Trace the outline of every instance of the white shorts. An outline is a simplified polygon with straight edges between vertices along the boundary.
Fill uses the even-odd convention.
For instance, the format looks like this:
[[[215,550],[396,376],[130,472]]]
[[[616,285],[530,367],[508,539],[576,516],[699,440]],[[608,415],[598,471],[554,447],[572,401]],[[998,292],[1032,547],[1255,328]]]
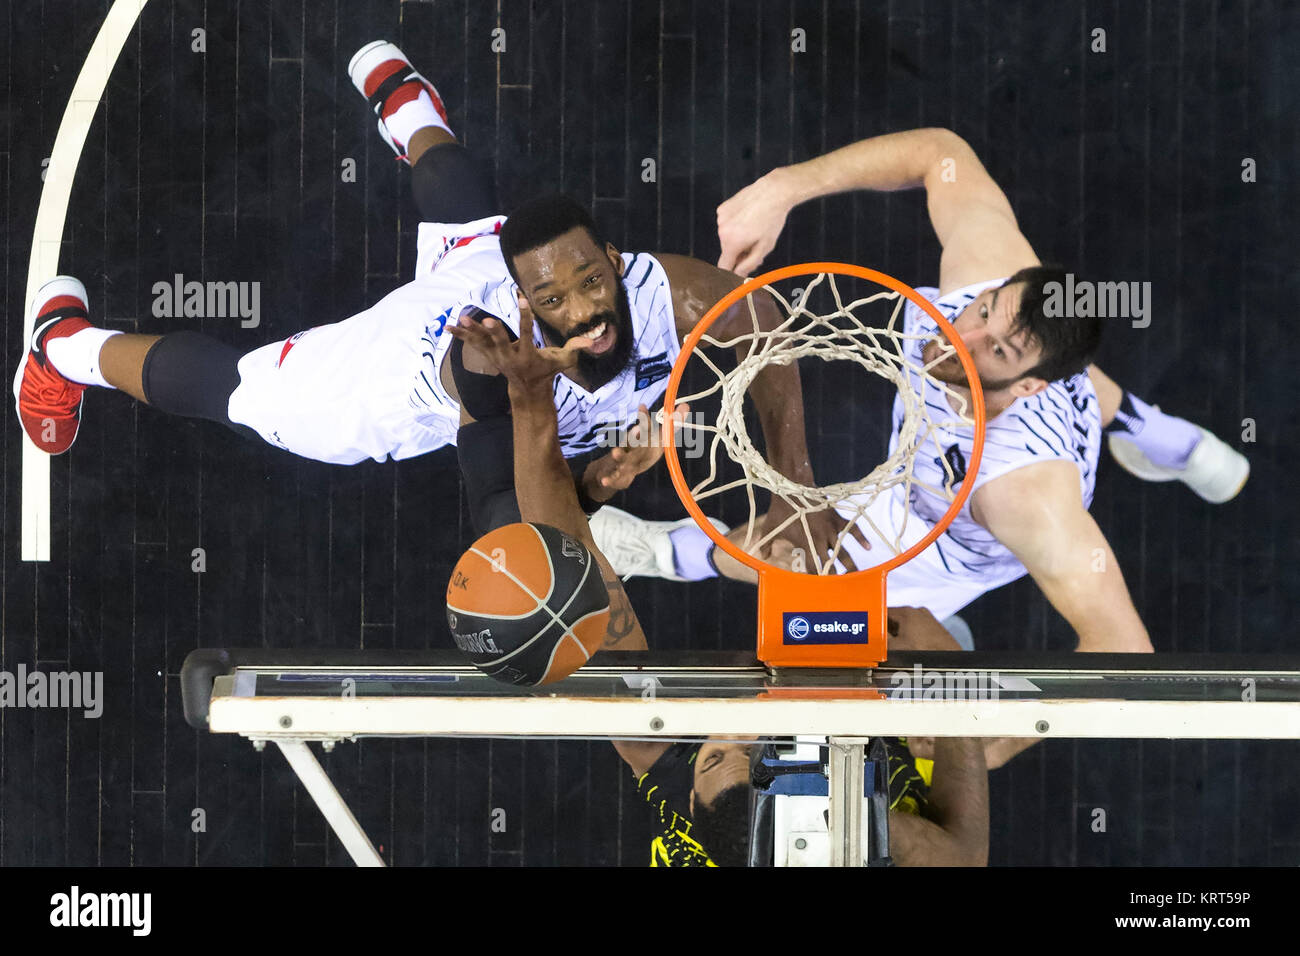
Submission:
[[[886,575],[886,599],[889,606],[927,608],[940,621],[954,614],[983,594],[1017,579],[1028,572],[1018,561],[1003,559],[986,572],[975,573],[955,562],[945,561],[937,542],[932,544],[915,557]],[[908,510],[905,491],[902,485],[896,485],[870,502],[856,524],[873,547],[867,552],[850,536],[845,537],[843,547],[860,569],[879,564],[894,554],[892,541],[902,528],[901,547],[906,550],[926,535],[932,526]],[[856,509],[842,505],[836,509],[845,517],[850,517]]]
[[[243,355],[238,364],[240,383],[228,399],[230,421],[252,427],[268,442],[298,455],[323,462],[350,465],[371,458],[378,461],[407,459],[456,442],[460,407],[441,384],[441,363],[452,340],[443,330],[446,322],[456,320],[471,288],[508,276],[495,236],[502,218],[498,217],[467,224],[421,224],[416,278],[365,311],[340,322],[311,328]],[[471,237],[484,237],[482,242],[467,241]]]

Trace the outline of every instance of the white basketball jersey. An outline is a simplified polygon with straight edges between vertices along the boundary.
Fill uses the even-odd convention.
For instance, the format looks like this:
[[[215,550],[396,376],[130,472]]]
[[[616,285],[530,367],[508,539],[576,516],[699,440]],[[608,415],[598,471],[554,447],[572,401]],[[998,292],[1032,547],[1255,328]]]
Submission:
[[[365,311],[343,321],[309,329],[247,353],[239,362],[240,382],[227,405],[231,421],[252,427],[274,445],[307,458],[341,464],[411,458],[456,442],[460,409],[441,383],[441,366],[452,339],[444,328],[470,307],[480,308],[518,330],[517,292],[500,252],[499,231],[505,218],[496,216],[464,224],[420,224],[415,278]],[[632,423],[640,402],[652,407],[662,396],[679,348],[668,281],[661,264],[648,254],[624,254],[626,285],[635,341],[630,367],[601,388],[589,393],[565,376],[557,376],[554,387],[561,441],[566,456],[572,457],[597,447],[603,430]]]
[[[588,391],[565,375],[557,375],[553,386],[561,447],[566,457],[574,457],[601,447],[604,433],[624,428],[635,421],[639,404],[652,409],[662,397],[680,348],[667,276],[661,264],[647,253],[624,253],[624,286],[627,292],[634,338],[633,354],[626,369],[595,391]],[[515,283],[509,278],[477,290],[471,303],[502,320],[518,335],[519,319]],[[534,341],[540,346],[544,345],[539,326],[534,325]]]
[[[1084,508],[1091,504],[1102,433],[1097,395],[1086,372],[1051,383],[1039,395],[1019,399],[986,424],[983,452],[975,489],[1018,468],[1045,461],[1066,460],[1077,465]],[[983,576],[1023,568],[1018,559],[970,515],[969,496],[959,514],[935,544],[945,566],[952,572],[977,572]],[[949,503],[919,485],[942,488],[947,479],[943,461],[934,451],[934,442],[926,442],[916,459],[908,509],[931,526],[945,513]],[[974,428],[968,427],[939,429],[935,435],[954,473],[963,476],[973,449]],[[936,288],[917,288],[950,322],[985,289],[1003,284],[1003,279],[973,284],[940,297]],[[931,317],[909,301],[903,314],[907,333],[934,335],[939,330]],[[891,453],[896,447],[904,410],[901,396],[894,403]],[[920,365],[925,339],[907,339],[907,356]],[[934,407],[930,412],[934,420],[955,418],[950,408]],[[930,387],[931,403],[944,400]]]

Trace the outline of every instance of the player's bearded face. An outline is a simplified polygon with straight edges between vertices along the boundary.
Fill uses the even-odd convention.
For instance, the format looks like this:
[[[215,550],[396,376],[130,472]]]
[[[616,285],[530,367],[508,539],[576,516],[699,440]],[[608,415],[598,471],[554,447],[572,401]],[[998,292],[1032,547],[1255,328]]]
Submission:
[[[946,384],[969,388],[968,377],[955,351],[949,350],[950,354],[929,369],[929,374],[934,378]],[[989,393],[1006,389],[1019,380],[1020,376],[996,378],[981,366],[980,358],[972,352],[972,357],[984,392]],[[933,339],[924,346],[921,359],[928,365],[941,355],[944,349],[948,347],[945,339]]]
[[[609,382],[627,367],[632,356],[634,345],[634,334],[627,291],[617,275],[611,277],[616,287],[613,291],[613,308],[596,313],[590,319],[563,332],[540,317],[535,318],[552,344],[563,344],[573,338],[601,331],[598,341],[606,347],[602,351],[581,350],[577,367],[588,387],[595,389]],[[609,342],[611,332],[614,340]]]
[[[987,393],[997,392],[1008,388],[1023,377],[1023,372],[1017,372],[1017,365],[1027,370],[1033,367],[1039,357],[1037,348],[1026,341],[1023,345],[1025,353],[1014,358],[1001,343],[1006,339],[1005,318],[996,316],[990,294],[984,293],[953,320],[953,325],[970,353],[983,390]],[[968,378],[955,351],[950,348],[945,338],[937,337],[924,344],[921,358],[929,368],[929,374],[944,384],[968,387]],[[941,359],[945,350],[949,353]]]

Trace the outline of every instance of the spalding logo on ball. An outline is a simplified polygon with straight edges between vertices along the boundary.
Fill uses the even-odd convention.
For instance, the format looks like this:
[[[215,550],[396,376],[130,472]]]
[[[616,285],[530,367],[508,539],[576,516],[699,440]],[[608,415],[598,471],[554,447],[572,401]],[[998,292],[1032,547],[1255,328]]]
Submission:
[[[592,553],[578,540],[555,528],[541,524],[517,523],[498,528],[476,541],[457,562],[447,589],[447,618],[454,642],[485,674],[515,685],[540,685],[563,679],[587,661],[604,643],[609,617],[609,596]]]

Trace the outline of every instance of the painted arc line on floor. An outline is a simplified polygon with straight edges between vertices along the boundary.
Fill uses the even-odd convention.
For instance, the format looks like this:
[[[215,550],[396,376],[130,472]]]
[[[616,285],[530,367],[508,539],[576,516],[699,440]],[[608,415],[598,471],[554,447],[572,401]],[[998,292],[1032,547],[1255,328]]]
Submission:
[[[60,124],[42,187],[35,223],[23,311],[23,342],[27,341],[33,330],[29,312],[30,303],[40,285],[59,273],[59,256],[71,189],[79,159],[90,128],[97,113],[107,81],[125,43],[148,0],[115,0],[82,66]],[[38,449],[23,432],[21,498],[21,558],[25,561],[50,561],[50,455]]]

